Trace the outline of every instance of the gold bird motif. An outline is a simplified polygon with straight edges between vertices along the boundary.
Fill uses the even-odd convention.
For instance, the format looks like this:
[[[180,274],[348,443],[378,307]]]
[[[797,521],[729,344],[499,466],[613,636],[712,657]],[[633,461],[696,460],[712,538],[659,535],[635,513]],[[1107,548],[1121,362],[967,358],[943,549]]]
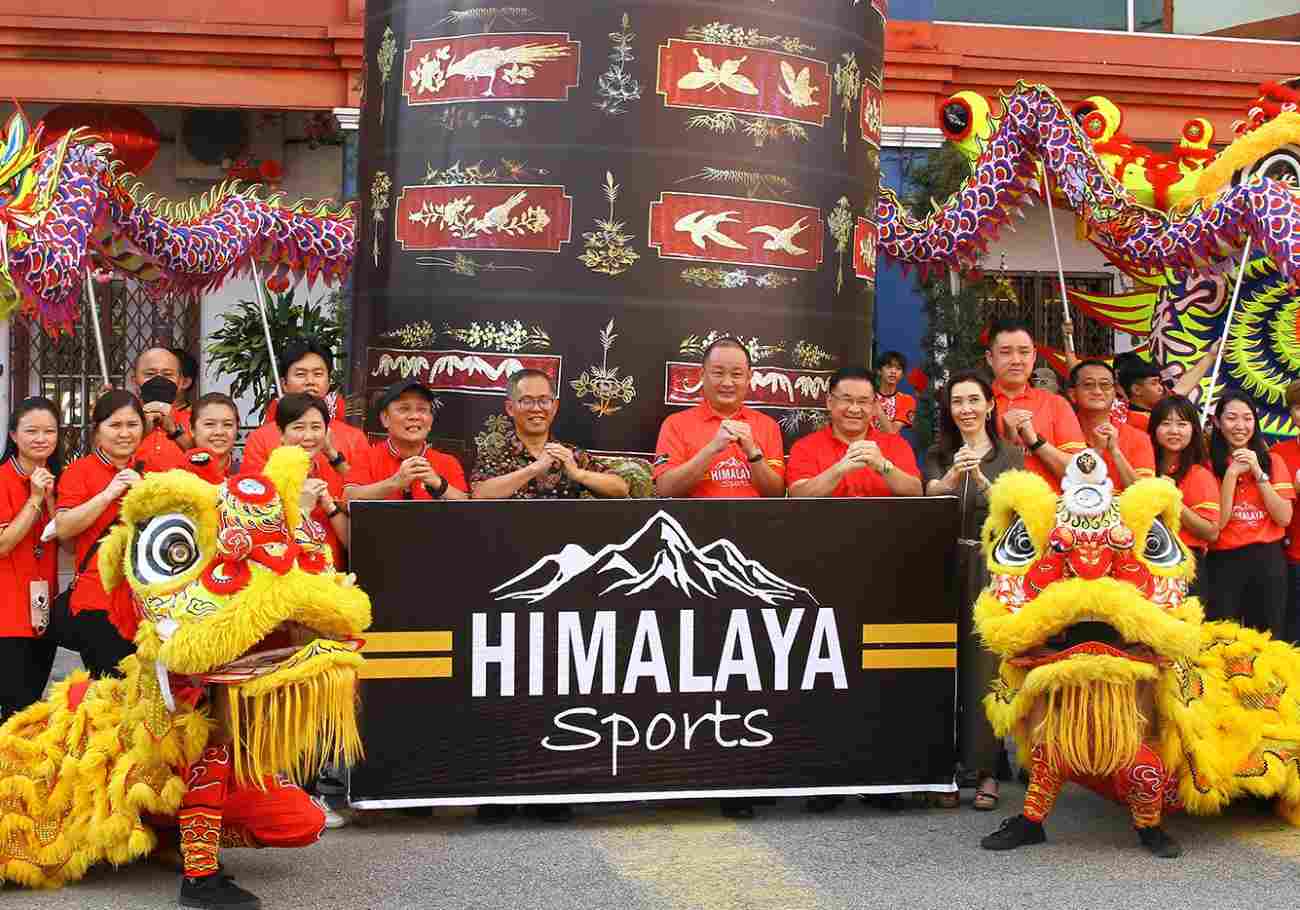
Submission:
[[[512,65],[527,65],[559,59],[569,55],[569,48],[560,44],[528,44],[510,48],[490,47],[474,51],[452,63],[447,70],[448,76],[457,75],[471,82],[484,78],[488,79],[488,86],[481,96],[488,97],[494,96],[494,82],[500,68]]]
[[[674,225],[674,231],[689,233],[693,244],[702,250],[706,248],[706,241],[710,240],[724,247],[732,249],[747,249],[744,245],[721,233],[720,226],[726,223],[740,222],[738,218],[730,217],[739,214],[735,211],[728,211],[707,215],[701,209],[680,218]]]
[[[806,217],[802,217],[787,228],[780,228],[770,225],[760,225],[747,232],[751,234],[757,233],[767,235],[770,239],[763,243],[763,250],[783,252],[796,257],[806,254],[808,250],[795,245],[792,240],[806,229]]]

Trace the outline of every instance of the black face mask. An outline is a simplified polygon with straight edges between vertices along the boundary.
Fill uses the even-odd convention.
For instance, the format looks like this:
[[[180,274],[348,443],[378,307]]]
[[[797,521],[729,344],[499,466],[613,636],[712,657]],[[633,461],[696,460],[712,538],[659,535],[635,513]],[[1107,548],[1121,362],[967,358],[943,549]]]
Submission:
[[[140,389],[142,403],[147,404],[159,402],[170,404],[174,403],[179,385],[163,376],[155,376],[143,384]]]

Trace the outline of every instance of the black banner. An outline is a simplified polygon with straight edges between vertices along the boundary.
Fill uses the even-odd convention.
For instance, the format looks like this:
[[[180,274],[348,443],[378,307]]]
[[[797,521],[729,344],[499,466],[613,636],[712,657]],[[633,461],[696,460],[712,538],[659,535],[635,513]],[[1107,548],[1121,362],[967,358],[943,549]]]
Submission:
[[[651,452],[660,423],[674,409],[698,401],[698,366],[703,348],[720,333],[745,340],[757,369],[751,402],[780,420],[789,442],[824,421],[822,385],[830,370],[867,360],[874,293],[874,217],[878,180],[884,4],[835,0],[579,3],[572,0],[534,0],[511,8],[426,0],[371,0],[366,7],[365,78],[359,178],[362,201],[351,350],[353,386],[372,405],[386,387],[415,375],[438,390],[438,446],[472,460],[472,439],[500,412],[509,374],[527,366],[547,371],[560,388],[556,438],[596,451]]]
[[[954,499],[871,500],[360,502],[353,504],[352,567],[373,599],[375,623],[366,637],[362,714],[366,759],[352,774],[350,800],[361,809],[399,805],[603,801],[652,798],[951,790],[957,610],[954,572],[958,516]]]

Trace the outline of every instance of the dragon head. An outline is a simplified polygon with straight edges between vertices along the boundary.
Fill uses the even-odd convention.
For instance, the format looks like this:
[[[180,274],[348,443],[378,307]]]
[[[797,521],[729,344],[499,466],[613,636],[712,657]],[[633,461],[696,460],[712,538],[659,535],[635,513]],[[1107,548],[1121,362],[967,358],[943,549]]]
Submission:
[[[1024,471],[1001,476],[990,493],[990,516],[981,535],[991,580],[974,605],[976,626],[984,644],[1002,658],[1000,676],[985,704],[998,735],[1013,733],[1025,754],[1039,743],[1056,750],[1080,773],[1109,774],[1133,759],[1150,716],[1151,685],[1166,665],[1196,655],[1203,613],[1197,600],[1186,592],[1195,572],[1193,557],[1178,537],[1181,495],[1168,479],[1143,479],[1116,495],[1102,459],[1089,449],[1071,459],[1059,498],[1041,478]]]
[[[302,449],[287,447],[275,450],[262,473],[234,476],[218,487],[182,470],[146,476],[123,499],[120,522],[102,544],[97,558],[106,589],[129,583],[136,615],[112,618],[123,628],[138,620],[134,638],[141,665],[155,667],[163,698],[174,711],[177,691],[213,691],[213,715],[235,744],[236,770],[243,779],[258,780],[270,773],[309,773],[325,761],[356,759],[361,749],[355,719],[355,694],[361,632],[370,625],[370,601],[349,576],[336,573],[318,528],[299,513],[298,496],[311,464]]]

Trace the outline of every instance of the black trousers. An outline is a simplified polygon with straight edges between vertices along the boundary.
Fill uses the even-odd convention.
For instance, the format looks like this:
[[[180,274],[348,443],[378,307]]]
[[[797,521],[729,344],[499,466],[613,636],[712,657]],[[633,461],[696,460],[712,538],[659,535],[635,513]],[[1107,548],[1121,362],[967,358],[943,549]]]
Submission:
[[[1285,639],[1300,646],[1300,563],[1287,563],[1290,575],[1290,597],[1288,606],[1287,627],[1287,635]]]
[[[1204,591],[1208,594],[1207,619],[1229,619],[1259,630],[1271,632],[1275,638],[1285,640],[1286,630],[1285,621],[1290,594],[1290,581],[1282,546],[1280,542],[1254,544],[1226,551],[1210,551],[1206,558],[1207,581]]]
[[[41,698],[52,668],[57,645],[48,635],[34,638],[10,637],[0,638],[0,722],[37,701]]]
[[[66,593],[55,600],[52,611],[50,628],[45,637],[52,637],[59,646],[78,652],[86,669],[93,678],[122,675],[116,670],[118,662],[135,651],[134,643],[124,639],[103,610],[86,610],[74,615],[70,610],[70,593]]]

